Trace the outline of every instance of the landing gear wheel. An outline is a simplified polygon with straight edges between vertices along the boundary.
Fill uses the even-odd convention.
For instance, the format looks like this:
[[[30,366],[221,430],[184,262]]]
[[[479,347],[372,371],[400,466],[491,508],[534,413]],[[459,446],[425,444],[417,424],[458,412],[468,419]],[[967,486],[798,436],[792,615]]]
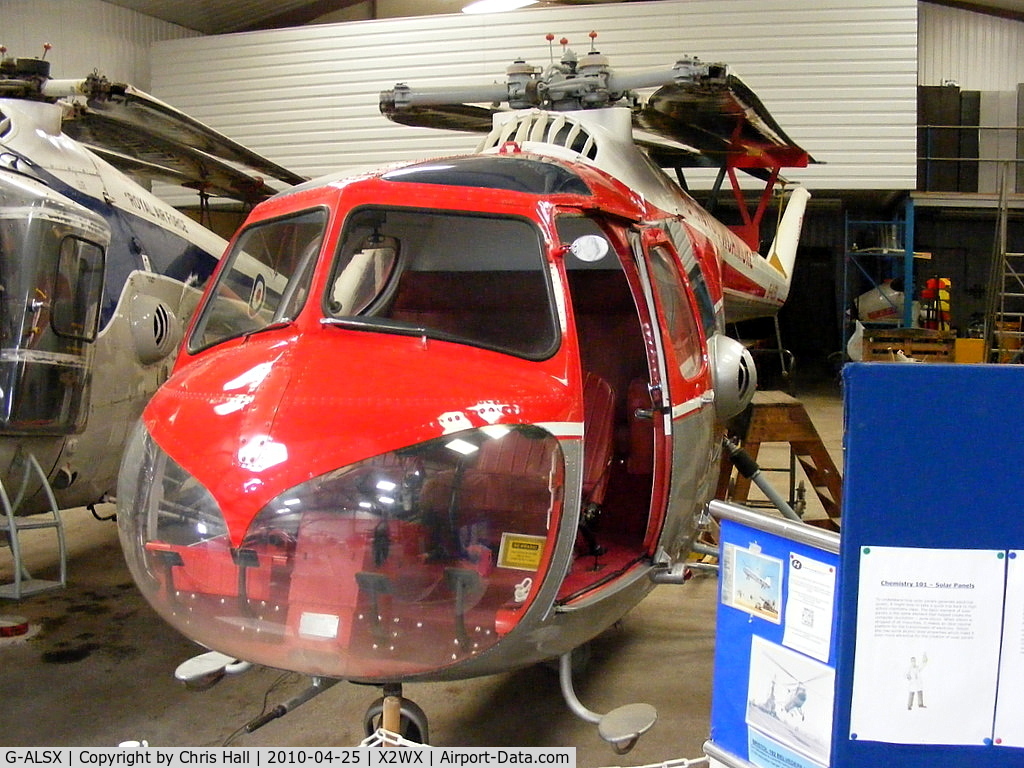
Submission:
[[[427,744],[429,738],[427,716],[420,706],[407,699],[403,699],[401,705],[400,728],[399,736],[412,742],[423,744]],[[367,737],[372,736],[381,726],[383,719],[384,699],[382,696],[372,703],[364,715],[364,732]]]

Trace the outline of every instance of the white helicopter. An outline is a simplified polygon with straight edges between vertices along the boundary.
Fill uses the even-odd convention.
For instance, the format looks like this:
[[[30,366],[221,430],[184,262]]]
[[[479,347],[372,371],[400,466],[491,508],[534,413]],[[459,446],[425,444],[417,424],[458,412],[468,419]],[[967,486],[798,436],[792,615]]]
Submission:
[[[251,205],[276,192],[263,178],[294,184],[303,179],[129,85],[111,83],[97,74],[78,80],[52,80],[46,58],[8,58],[0,47],[0,504],[0,519],[99,503],[113,494],[123,443],[150,395],[168,375],[181,334],[226,243],[223,239],[162,201],[129,176],[168,181],[196,188],[204,204],[212,197],[230,197]]]

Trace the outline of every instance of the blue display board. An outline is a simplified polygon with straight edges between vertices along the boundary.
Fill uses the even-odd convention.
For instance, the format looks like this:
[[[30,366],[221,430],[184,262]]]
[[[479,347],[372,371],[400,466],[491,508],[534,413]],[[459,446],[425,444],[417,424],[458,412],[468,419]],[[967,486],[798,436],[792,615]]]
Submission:
[[[803,768],[828,763],[831,744],[837,639],[834,633],[839,535],[720,502],[712,502],[712,512],[721,522],[719,592],[710,741],[705,750],[727,765],[744,765],[736,758],[770,768]]]
[[[869,363],[848,365],[844,371],[846,431],[840,578],[833,768],[893,765],[908,768],[959,767],[1018,768],[1024,764],[1024,720],[1017,700],[1022,690],[1020,616],[1024,530],[1021,481],[1024,456],[1024,366]]]

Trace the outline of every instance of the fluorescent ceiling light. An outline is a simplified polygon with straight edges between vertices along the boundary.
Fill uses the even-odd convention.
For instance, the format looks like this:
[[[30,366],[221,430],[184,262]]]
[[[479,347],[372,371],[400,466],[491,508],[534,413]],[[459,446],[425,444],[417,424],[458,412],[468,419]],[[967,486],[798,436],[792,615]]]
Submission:
[[[539,0],[476,0],[462,8],[462,13],[488,13],[508,11],[513,10],[534,4]]]
[[[456,438],[446,444],[445,447],[453,451],[467,456],[472,454],[478,450],[478,447],[474,444],[460,438]]]
[[[485,425],[479,429],[493,439],[499,439],[510,433],[512,431],[510,427],[500,424],[494,425]]]

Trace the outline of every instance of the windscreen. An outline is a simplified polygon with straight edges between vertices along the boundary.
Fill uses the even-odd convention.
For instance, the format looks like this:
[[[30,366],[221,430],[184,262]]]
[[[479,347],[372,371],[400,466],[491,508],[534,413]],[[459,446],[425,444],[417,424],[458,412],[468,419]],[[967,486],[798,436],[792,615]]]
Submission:
[[[355,210],[346,223],[324,299],[324,313],[339,324],[387,332],[410,333],[493,349],[529,359],[542,359],[553,353],[559,341],[541,234],[532,222],[519,218],[377,207]]]

